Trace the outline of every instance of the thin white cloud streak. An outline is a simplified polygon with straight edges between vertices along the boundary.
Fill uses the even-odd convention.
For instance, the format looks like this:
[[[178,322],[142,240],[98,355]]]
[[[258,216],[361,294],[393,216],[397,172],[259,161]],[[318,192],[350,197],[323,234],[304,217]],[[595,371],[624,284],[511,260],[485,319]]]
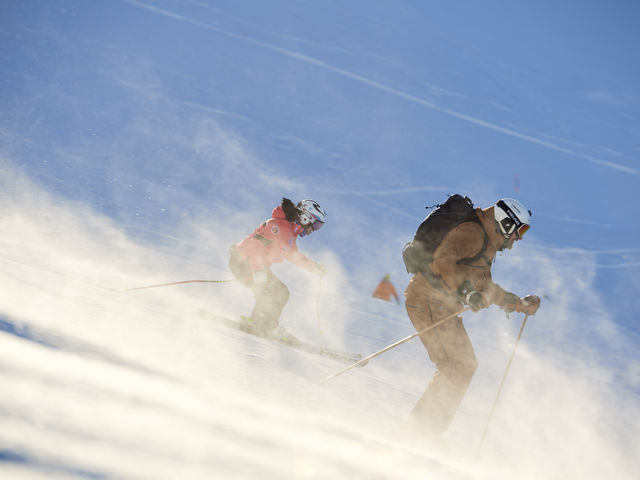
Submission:
[[[587,253],[608,254],[640,253],[640,248],[632,248],[610,249],[601,250],[595,249],[583,249],[574,247],[570,248],[545,247],[545,249],[556,252],[563,253],[568,253],[583,254]]]
[[[181,104],[190,108],[204,111],[208,113],[212,113],[216,115],[220,115],[229,116],[244,120],[248,120],[247,117],[232,112],[211,107],[197,103],[190,102],[186,101],[182,101]]]
[[[428,191],[452,191],[451,187],[427,186],[421,187],[407,187],[395,189],[358,191],[356,190],[345,190],[323,189],[323,192],[334,194],[350,195],[373,196],[399,195],[409,193]]]
[[[550,215],[545,213],[535,212],[535,216],[539,216],[561,221],[567,223],[571,223],[588,225],[601,227],[604,228],[612,228],[613,225],[601,222],[579,219],[563,216],[565,217],[561,217]]]
[[[538,259],[543,259],[551,253],[555,256],[557,264],[583,266],[598,269],[614,269],[635,268],[640,267],[640,261],[636,260],[638,254],[640,254],[640,249],[634,248],[608,249],[598,250],[599,249],[565,248],[550,247],[543,245],[532,244],[527,247],[538,254],[529,255],[530,260],[534,261]],[[620,256],[621,261],[614,263],[600,263],[594,259],[600,256],[609,257],[613,255]]]
[[[604,167],[613,169],[629,174],[638,175],[639,171],[631,167],[598,158],[591,155],[583,154],[557,144],[498,125],[433,103],[350,71],[334,66],[316,58],[293,51],[243,35],[228,31],[220,27],[193,19],[155,6],[133,0],[121,0],[127,3],[173,19],[189,23],[199,27],[218,32],[241,41],[266,49],[337,74],[371,87],[425,107],[496,132],[534,144],[554,151],[585,160]]]
[[[362,194],[360,195],[368,202],[373,205],[377,205],[381,209],[393,212],[398,215],[406,217],[406,218],[415,219],[415,216],[399,207],[394,207],[390,205],[375,199],[367,197],[369,196]]]
[[[610,269],[633,268],[640,267],[640,262],[628,262],[612,264],[604,264],[593,262],[586,262],[563,260],[557,260],[557,263],[565,265],[569,265],[582,266],[599,269]],[[529,259],[532,261],[543,258],[545,257],[537,257],[533,256]]]

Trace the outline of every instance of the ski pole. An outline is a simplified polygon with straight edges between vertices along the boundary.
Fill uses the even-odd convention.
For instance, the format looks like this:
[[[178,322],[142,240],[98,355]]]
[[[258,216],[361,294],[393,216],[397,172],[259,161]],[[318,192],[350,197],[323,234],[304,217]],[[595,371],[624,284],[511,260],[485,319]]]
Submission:
[[[191,283],[222,283],[235,282],[239,280],[233,279],[229,280],[188,280],[159,284],[138,287],[130,288],[124,291],[130,291],[142,289],[152,288],[182,284]]]
[[[491,421],[499,398],[507,376],[516,352],[517,347],[521,337],[527,321],[529,314],[525,315],[525,316],[518,335],[513,349],[504,374],[499,387],[496,397],[494,401],[486,424],[477,450],[475,455],[478,456],[480,452],[482,447]]]
[[[320,314],[320,300],[322,288],[322,276],[320,276],[319,279],[318,283],[317,306],[316,311],[317,309],[317,319],[319,334],[322,335],[321,325]]]
[[[368,362],[369,360],[410,340],[415,337],[420,335],[438,326],[448,320],[457,316],[471,308],[469,306],[443,318],[429,326],[402,339],[368,356],[361,359],[357,362],[341,370],[322,379],[317,383],[323,383],[342,374],[351,369]]]

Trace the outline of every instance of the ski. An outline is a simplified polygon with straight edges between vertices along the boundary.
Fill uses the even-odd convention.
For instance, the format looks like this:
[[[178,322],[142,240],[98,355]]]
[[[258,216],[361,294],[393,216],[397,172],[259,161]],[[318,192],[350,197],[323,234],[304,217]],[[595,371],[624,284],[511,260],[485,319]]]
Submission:
[[[345,363],[351,364],[359,361],[363,357],[359,354],[341,351],[303,341],[297,340],[295,342],[287,341],[287,339],[279,337],[275,335],[256,335],[241,328],[239,321],[233,319],[204,309],[200,309],[198,314],[202,317],[214,321],[218,324],[264,339],[282,344],[294,349],[313,354],[333,359]]]

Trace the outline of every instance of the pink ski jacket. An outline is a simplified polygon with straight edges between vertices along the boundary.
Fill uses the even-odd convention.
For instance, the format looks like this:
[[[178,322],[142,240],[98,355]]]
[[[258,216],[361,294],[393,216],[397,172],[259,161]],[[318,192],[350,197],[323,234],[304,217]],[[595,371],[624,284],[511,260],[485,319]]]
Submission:
[[[295,223],[287,221],[282,206],[276,206],[272,212],[272,218],[264,222],[249,235],[236,245],[236,250],[244,257],[249,259],[252,272],[268,268],[274,263],[278,263],[287,260],[310,271],[314,271],[315,263],[299,251],[296,244],[296,238],[303,228]]]

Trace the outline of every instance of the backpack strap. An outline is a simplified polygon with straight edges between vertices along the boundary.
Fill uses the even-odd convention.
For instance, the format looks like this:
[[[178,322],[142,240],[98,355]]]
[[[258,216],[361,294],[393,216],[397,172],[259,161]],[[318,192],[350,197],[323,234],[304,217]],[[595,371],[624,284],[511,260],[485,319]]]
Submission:
[[[254,238],[260,242],[264,247],[268,247],[269,245],[273,243],[273,240],[268,239],[258,234],[254,234],[253,237]]]
[[[492,263],[488,261],[484,255],[489,242],[489,237],[482,224],[480,220],[477,216],[474,220],[482,229],[484,235],[482,248],[480,250],[476,255],[458,260],[456,263],[465,265],[477,268],[484,268],[482,267],[473,265],[477,260],[481,258],[485,258],[488,266]]]

